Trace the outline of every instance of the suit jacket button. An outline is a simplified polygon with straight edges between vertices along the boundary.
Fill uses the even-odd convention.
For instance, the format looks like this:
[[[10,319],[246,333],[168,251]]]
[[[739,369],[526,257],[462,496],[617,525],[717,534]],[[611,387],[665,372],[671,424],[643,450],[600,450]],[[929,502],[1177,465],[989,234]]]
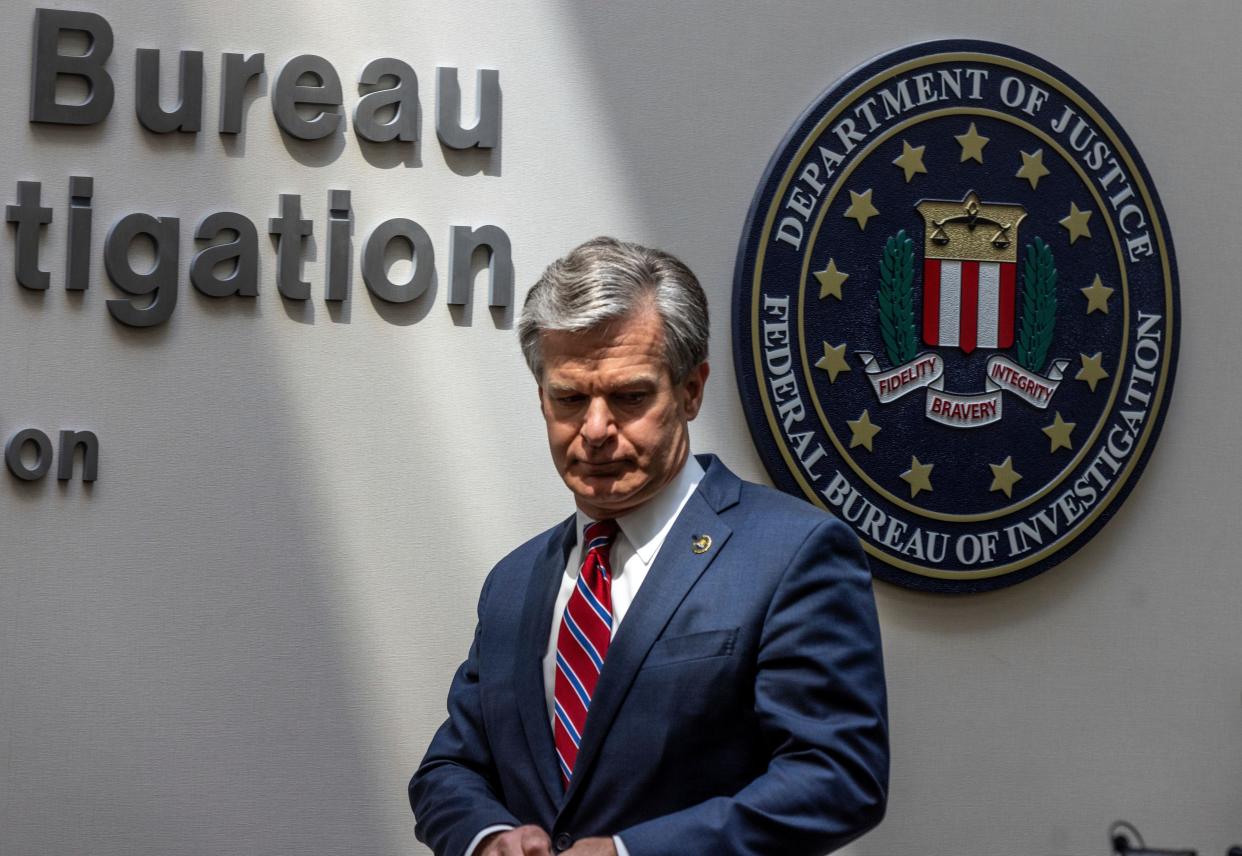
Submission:
[[[574,842],[572,837],[566,833],[562,833],[555,836],[554,845],[558,853],[569,850],[573,845]]]

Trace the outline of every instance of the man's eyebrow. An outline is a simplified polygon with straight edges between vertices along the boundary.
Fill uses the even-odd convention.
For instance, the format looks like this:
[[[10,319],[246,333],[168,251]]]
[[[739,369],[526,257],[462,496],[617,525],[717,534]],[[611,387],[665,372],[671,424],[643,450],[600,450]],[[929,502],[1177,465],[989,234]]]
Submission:
[[[545,390],[550,393],[557,394],[571,393],[579,391],[576,386],[569,384],[564,384],[553,382],[549,382],[545,384]]]
[[[610,382],[607,386],[607,391],[611,392],[635,389],[653,389],[659,386],[659,376],[641,374],[618,379],[614,382]],[[578,385],[567,383],[559,383],[552,380],[543,385],[546,392],[554,395],[579,393],[583,390]]]
[[[645,374],[641,374],[622,379],[614,385],[618,388],[626,388],[638,386],[657,386],[659,382],[658,377]]]

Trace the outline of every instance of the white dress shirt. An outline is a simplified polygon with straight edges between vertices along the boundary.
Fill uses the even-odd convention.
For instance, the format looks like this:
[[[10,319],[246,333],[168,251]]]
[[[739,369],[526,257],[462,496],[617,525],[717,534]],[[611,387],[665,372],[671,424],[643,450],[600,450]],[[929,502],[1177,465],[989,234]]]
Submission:
[[[612,573],[611,594],[614,637],[668,533],[704,475],[702,468],[693,456],[689,456],[686,463],[668,485],[636,510],[617,518],[619,531],[613,542],[609,557]],[[568,557],[553,611],[546,651],[542,662],[548,719],[551,724],[554,718],[554,695],[557,641],[564,611],[581,572],[583,530],[595,521],[579,510],[576,516],[576,542]]]
[[[612,614],[612,633],[614,637],[664,541],[680,513],[704,476],[703,468],[691,454],[674,479],[639,508],[617,518],[619,530],[610,550]],[[557,640],[564,611],[580,573],[583,530],[595,520],[578,510],[576,517],[576,540],[568,557],[553,611],[546,651],[542,662],[547,712],[550,724],[554,718],[554,698]],[[494,832],[512,828],[507,826],[493,826],[480,831],[466,848],[466,856],[471,856],[483,838]],[[621,838],[614,835],[613,840],[619,856],[629,856]]]

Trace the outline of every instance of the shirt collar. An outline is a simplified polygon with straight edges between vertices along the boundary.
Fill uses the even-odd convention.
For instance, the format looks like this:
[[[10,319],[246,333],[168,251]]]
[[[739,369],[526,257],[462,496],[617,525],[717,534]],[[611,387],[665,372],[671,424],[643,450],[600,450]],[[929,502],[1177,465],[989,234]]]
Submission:
[[[650,565],[665,536],[688,499],[704,476],[704,470],[693,455],[688,455],[685,463],[677,475],[654,496],[636,509],[617,518],[619,528],[645,566]],[[577,516],[578,544],[582,543],[582,530],[594,520],[579,510]]]

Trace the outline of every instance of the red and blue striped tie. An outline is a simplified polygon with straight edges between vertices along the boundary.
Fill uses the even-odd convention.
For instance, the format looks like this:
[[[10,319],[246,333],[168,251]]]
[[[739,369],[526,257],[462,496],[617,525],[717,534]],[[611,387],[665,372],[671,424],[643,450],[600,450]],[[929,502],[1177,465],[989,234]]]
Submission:
[[[584,545],[581,572],[565,608],[557,639],[554,691],[554,736],[563,782],[567,789],[575,765],[591,699],[595,691],[612,635],[611,569],[609,563],[610,546],[617,531],[616,520],[603,520],[585,526],[583,538]]]

